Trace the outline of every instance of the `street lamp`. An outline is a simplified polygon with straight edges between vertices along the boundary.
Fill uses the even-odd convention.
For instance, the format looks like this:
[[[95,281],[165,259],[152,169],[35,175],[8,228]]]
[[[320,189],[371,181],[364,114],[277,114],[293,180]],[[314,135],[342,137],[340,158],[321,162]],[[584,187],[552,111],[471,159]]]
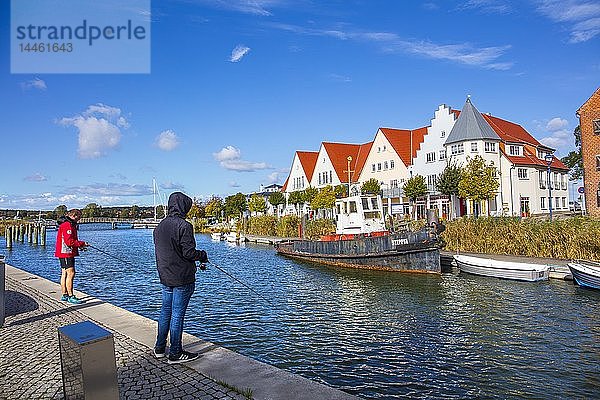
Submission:
[[[350,194],[351,176],[351,169],[350,165],[353,157],[349,156],[347,158],[348,168],[347,166],[348,178],[348,193],[347,195],[349,198]]]
[[[551,169],[550,169],[553,159],[553,154],[549,153],[547,153],[544,158],[547,164],[547,178],[549,197],[548,196],[549,204],[549,218],[551,222],[552,220],[552,204],[551,183]]]

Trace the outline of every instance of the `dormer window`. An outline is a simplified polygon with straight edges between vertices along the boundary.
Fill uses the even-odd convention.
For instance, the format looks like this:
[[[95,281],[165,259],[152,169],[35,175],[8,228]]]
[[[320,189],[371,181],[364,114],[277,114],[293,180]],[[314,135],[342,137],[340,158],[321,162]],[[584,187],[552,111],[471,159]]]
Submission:
[[[522,154],[521,146],[515,145],[509,145],[509,154],[513,156],[521,156]]]

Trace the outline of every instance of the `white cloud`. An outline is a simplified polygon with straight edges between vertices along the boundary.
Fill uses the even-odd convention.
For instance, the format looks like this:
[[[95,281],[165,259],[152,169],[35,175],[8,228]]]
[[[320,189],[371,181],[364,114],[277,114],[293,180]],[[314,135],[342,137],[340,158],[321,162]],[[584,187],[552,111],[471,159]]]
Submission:
[[[32,89],[36,89],[44,91],[48,88],[44,80],[41,79],[36,77],[32,80],[31,80],[21,83],[22,88],[25,90]]]
[[[183,184],[172,182],[164,182],[159,185],[160,188],[166,190],[178,190],[183,191],[185,187],[184,186]]]
[[[284,5],[287,1],[285,0],[200,0],[201,2],[214,7],[227,9],[248,14],[263,16],[268,16],[272,15],[271,8]]]
[[[281,173],[279,172],[273,172],[267,176],[267,180],[268,184],[279,183],[280,183],[281,179]]]
[[[481,11],[487,13],[502,14],[510,12],[512,8],[508,1],[502,0],[469,0],[458,6],[458,10],[464,10],[473,9]]]
[[[223,147],[218,153],[213,153],[213,157],[218,161],[223,168],[230,170],[241,172],[252,172],[258,170],[269,169],[272,168],[263,162],[253,162],[242,160],[240,150],[232,146]]]
[[[242,186],[238,183],[234,181],[230,181],[229,184],[229,186],[233,188],[238,188]]]
[[[164,151],[171,151],[178,147],[179,143],[180,145],[179,139],[174,131],[170,130],[165,130],[158,135],[155,142],[156,146],[160,149]]]
[[[549,135],[539,140],[542,143],[556,150],[558,154],[567,154],[569,150],[573,147],[574,139],[572,130],[568,128],[568,121],[559,117],[555,117],[547,122],[544,127],[542,124],[542,127]]]
[[[547,123],[546,128],[548,131],[553,132],[557,131],[562,130],[568,126],[568,122],[567,120],[557,117],[552,119]]]
[[[37,172],[29,176],[24,177],[23,180],[27,181],[36,182],[41,182],[46,181],[49,179],[47,177],[43,175],[39,172]]]
[[[332,37],[341,40],[350,40],[375,44],[383,51],[391,54],[398,53],[410,54],[428,57],[434,59],[444,60],[487,69],[498,70],[507,70],[513,67],[513,62],[499,60],[512,47],[508,45],[483,47],[477,47],[469,43],[440,44],[424,40],[407,40],[394,33],[384,32],[369,32],[353,30],[328,29],[330,30],[307,28],[288,24],[274,23],[272,27],[302,35]]]
[[[73,117],[64,117],[57,122],[64,126],[75,126],[78,130],[78,156],[83,159],[92,159],[102,157],[107,155],[108,151],[117,147],[121,139],[121,132],[120,128],[127,128],[129,125],[127,121],[121,114],[121,109],[99,103],[90,106],[82,113]]]
[[[229,61],[232,62],[238,62],[251,50],[250,48],[243,45],[237,45],[232,51]]]
[[[538,12],[555,22],[563,24],[570,30],[570,43],[578,43],[588,41],[600,34],[600,3],[596,1],[586,0],[537,0],[536,4]]]

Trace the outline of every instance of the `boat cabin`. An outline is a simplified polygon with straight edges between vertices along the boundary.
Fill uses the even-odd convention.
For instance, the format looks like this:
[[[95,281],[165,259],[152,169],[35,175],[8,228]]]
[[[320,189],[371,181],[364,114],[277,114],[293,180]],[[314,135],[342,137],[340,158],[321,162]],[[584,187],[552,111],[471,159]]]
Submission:
[[[361,195],[357,196],[353,196],[337,199],[335,204],[336,234],[362,234],[385,231],[386,230],[382,212],[382,200],[380,196],[376,195]]]

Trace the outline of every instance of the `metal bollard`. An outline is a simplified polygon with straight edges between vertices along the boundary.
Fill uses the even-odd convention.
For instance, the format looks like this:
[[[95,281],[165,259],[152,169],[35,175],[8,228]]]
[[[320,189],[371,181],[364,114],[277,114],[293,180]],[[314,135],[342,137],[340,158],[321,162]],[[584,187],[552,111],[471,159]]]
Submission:
[[[0,327],[2,327],[4,323],[5,319],[5,267],[4,256],[0,254]]]
[[[104,400],[119,400],[119,395],[114,347],[114,339],[112,333],[88,320],[78,323],[58,328],[60,353],[64,395],[64,399]]]

